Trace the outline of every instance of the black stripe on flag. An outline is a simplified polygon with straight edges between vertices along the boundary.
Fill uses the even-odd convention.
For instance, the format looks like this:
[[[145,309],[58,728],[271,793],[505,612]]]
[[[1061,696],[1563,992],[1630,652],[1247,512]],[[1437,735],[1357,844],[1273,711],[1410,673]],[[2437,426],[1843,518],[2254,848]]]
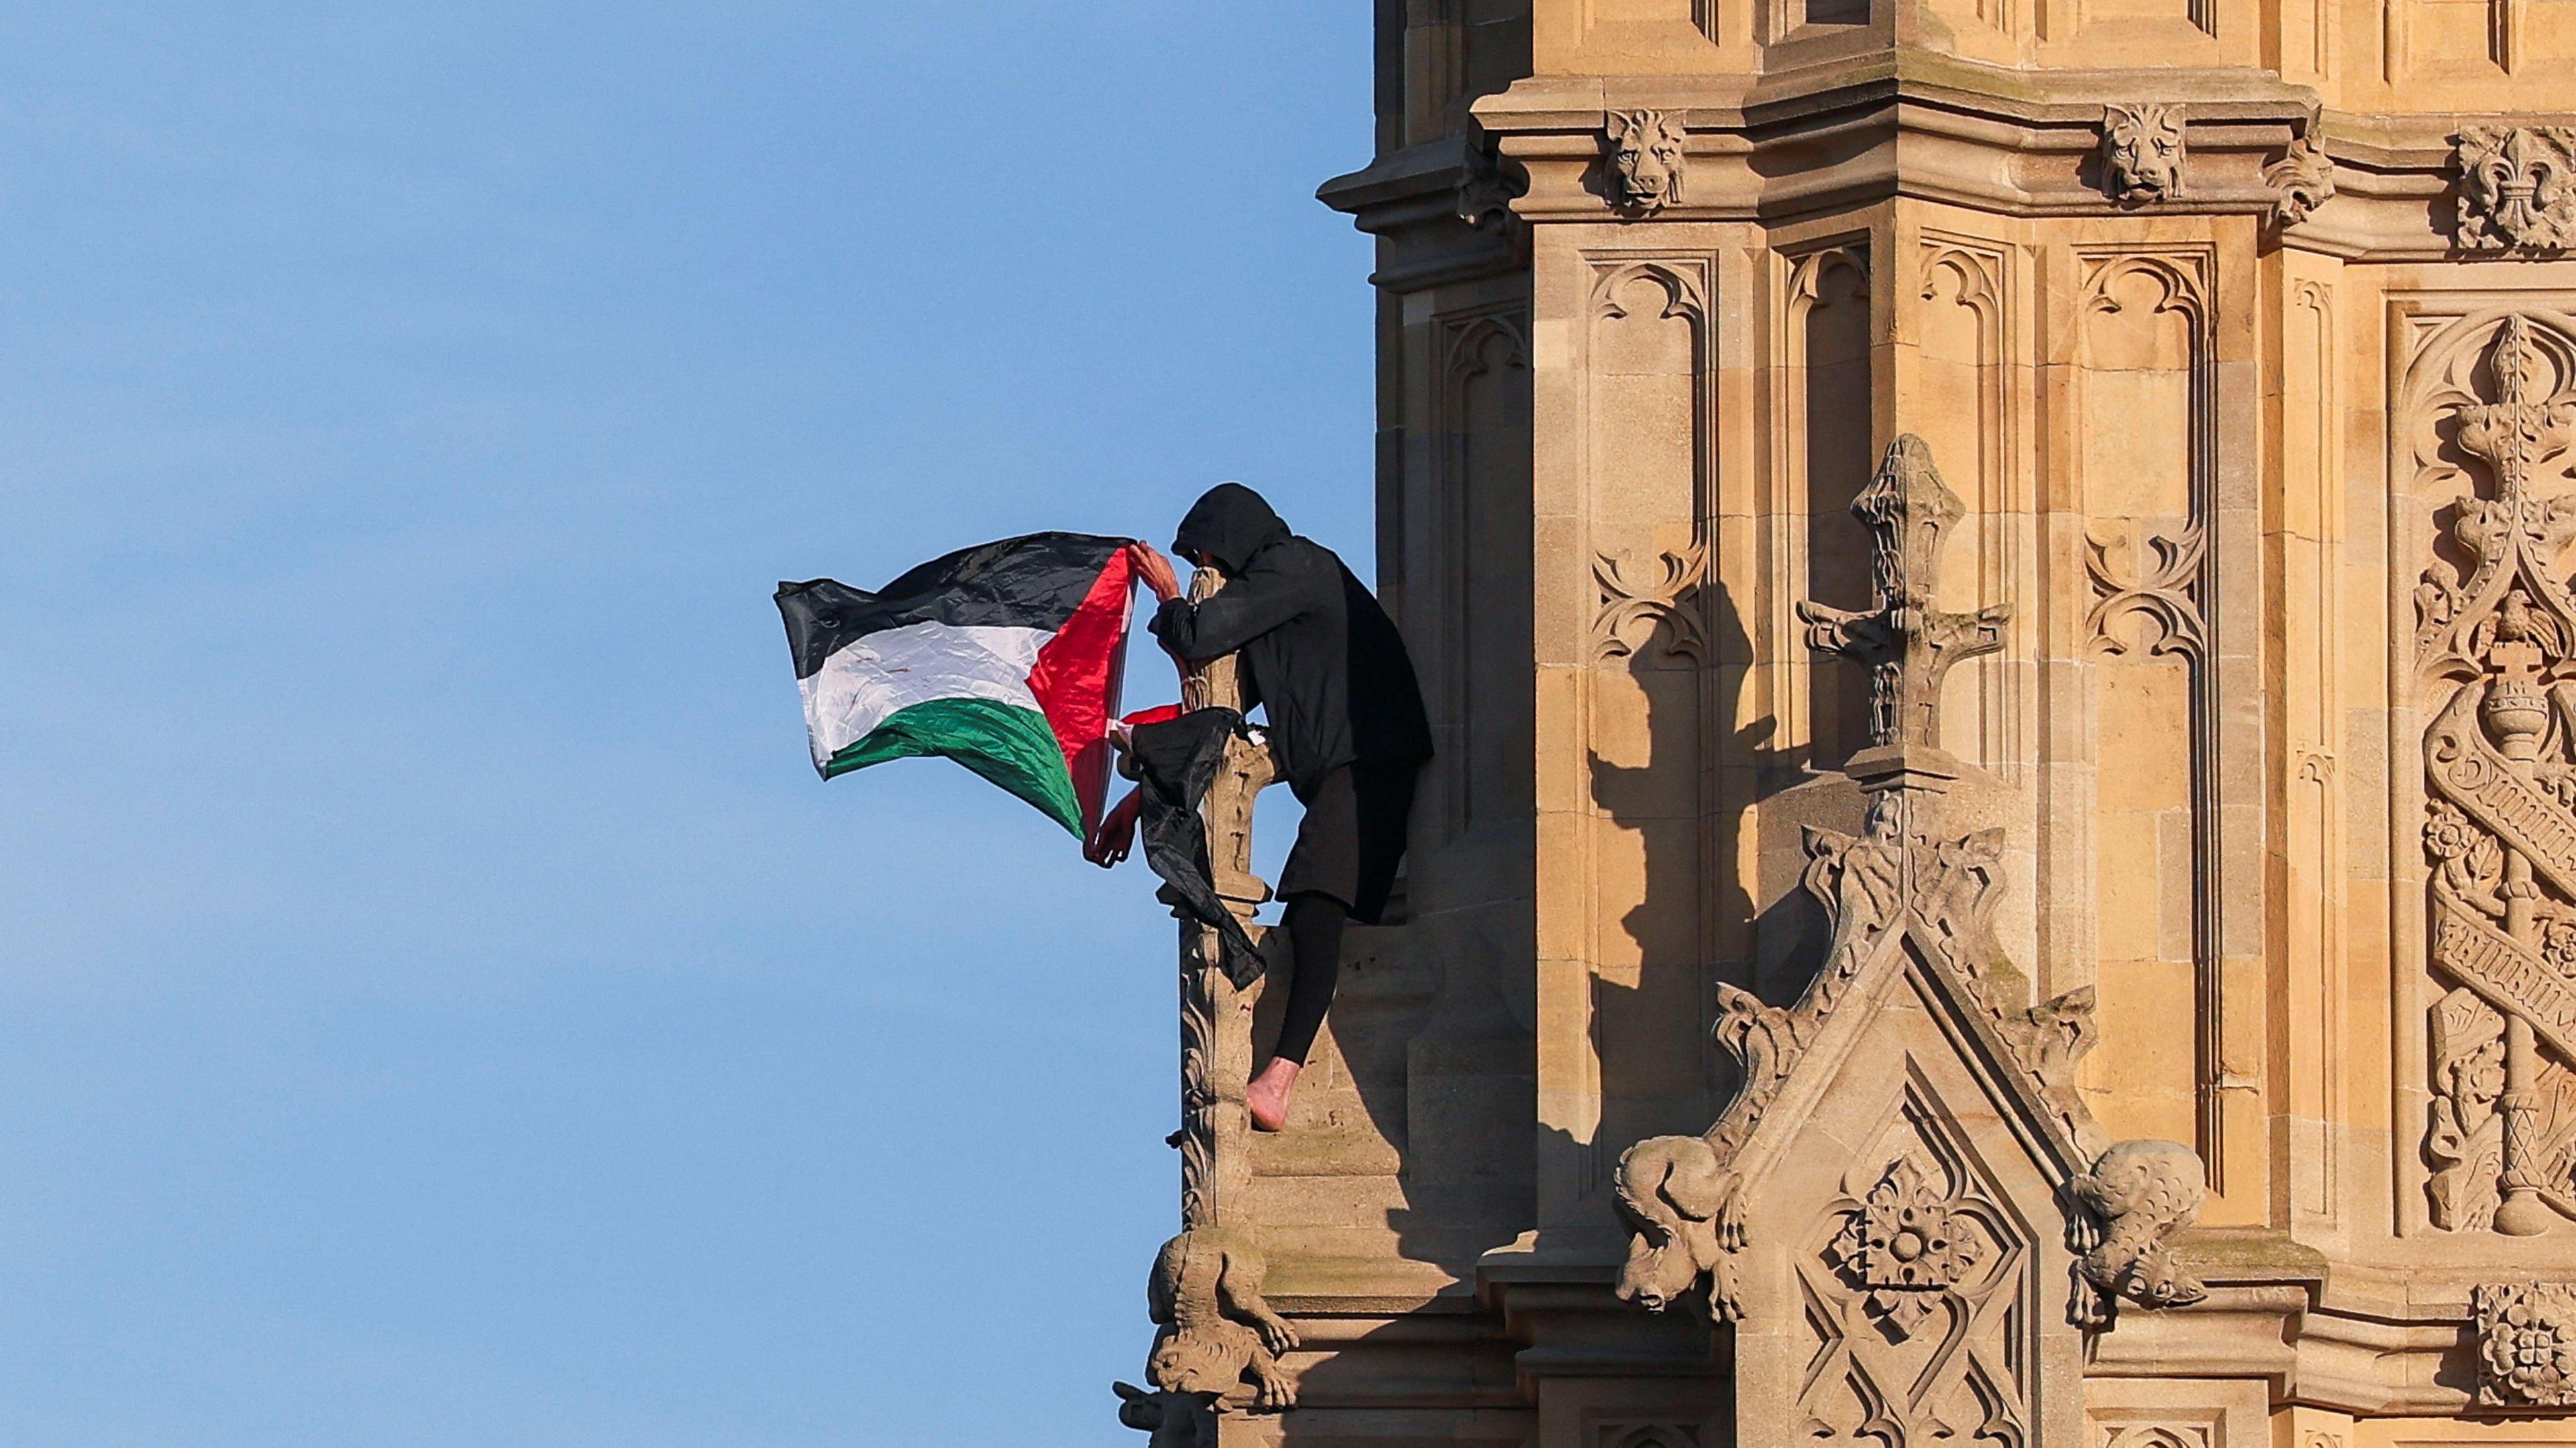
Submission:
[[[780,583],[775,597],[784,619],[799,679],[812,677],[835,650],[868,633],[927,622],[959,626],[1023,627],[1050,632],[1060,628],[1087,596],[1111,557],[1128,543],[1126,539],[1062,532],[1043,532],[962,549],[911,569],[872,594],[829,579]]]

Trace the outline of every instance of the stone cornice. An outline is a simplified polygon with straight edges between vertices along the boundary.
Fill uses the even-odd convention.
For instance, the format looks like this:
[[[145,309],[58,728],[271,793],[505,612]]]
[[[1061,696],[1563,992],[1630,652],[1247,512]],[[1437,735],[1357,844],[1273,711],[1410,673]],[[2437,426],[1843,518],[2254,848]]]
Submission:
[[[2314,93],[2261,70],[2013,71],[1905,50],[1757,76],[1528,78],[1474,105],[1485,141],[1525,192],[1510,203],[1514,216],[1533,224],[1618,222],[1636,217],[1605,194],[1603,130],[1609,111],[1648,108],[1677,118],[1685,134],[1686,198],[1653,211],[1657,221],[1784,221],[1904,196],[2023,217],[2248,216],[2270,223],[2282,190],[2264,174],[2304,136],[2332,161],[2333,198],[2276,234],[2281,245],[2365,262],[2502,258],[2503,252],[2466,253],[2456,245],[2452,139],[2465,125],[2554,123],[2564,117],[2357,113],[2317,109]],[[1518,253],[1508,227],[1493,223],[1474,233],[1456,218],[1456,192],[1470,165],[1470,143],[1456,136],[1400,150],[1322,187],[1318,197],[1387,241],[1377,283],[1401,289],[1512,266]],[[2186,141],[2185,194],[2125,208],[2105,185],[2102,140],[2106,106],[2149,98],[2179,110]]]

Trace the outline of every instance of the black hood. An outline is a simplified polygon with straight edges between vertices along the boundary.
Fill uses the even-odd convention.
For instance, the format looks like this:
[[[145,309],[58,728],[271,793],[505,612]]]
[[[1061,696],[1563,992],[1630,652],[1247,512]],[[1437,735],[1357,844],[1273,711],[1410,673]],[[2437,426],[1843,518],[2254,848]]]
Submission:
[[[1239,483],[1227,482],[1212,488],[1193,505],[1178,528],[1171,550],[1178,555],[1204,554],[1230,575],[1240,575],[1251,559],[1263,549],[1290,536],[1288,527],[1257,492]]]

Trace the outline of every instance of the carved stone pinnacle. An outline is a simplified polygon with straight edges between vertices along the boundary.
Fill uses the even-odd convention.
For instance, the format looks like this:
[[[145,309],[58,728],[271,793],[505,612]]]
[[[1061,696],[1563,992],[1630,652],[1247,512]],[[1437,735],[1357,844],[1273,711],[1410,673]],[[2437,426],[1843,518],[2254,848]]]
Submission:
[[[1928,445],[1910,432],[1892,441],[1874,478],[1852,503],[1852,512],[1873,532],[1873,602],[1867,610],[1847,611],[1810,601],[1797,604],[1811,648],[1855,658],[1870,668],[1872,762],[1856,758],[1851,772],[1868,784],[1892,774],[1925,772],[1902,762],[1909,755],[1935,773],[1955,777],[1955,767],[1942,771],[1938,714],[1942,683],[1949,669],[1962,660],[2000,650],[2009,609],[1994,605],[1970,614],[1945,612],[1933,607],[1940,549],[1966,509],[1937,473]],[[1875,768],[1893,755],[1895,768]]]

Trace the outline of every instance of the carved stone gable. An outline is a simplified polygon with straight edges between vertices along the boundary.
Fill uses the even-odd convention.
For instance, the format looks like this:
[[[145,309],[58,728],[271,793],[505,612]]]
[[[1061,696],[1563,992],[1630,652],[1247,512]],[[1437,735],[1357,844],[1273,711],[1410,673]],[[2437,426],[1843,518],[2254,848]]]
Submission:
[[[1900,437],[1852,510],[1874,535],[1874,608],[1857,613],[1803,604],[1814,646],[1853,654],[1873,664],[1874,742],[1845,768],[1866,802],[1857,834],[1809,826],[1803,882],[1831,925],[1797,1000],[1780,1006],[1721,982],[1716,1040],[1743,1068],[1739,1091],[1701,1136],[1648,1138],[1622,1156],[1615,1186],[1636,1232],[1618,1290],[1651,1309],[1697,1300],[1734,1327],[1740,1441],[1777,1441],[1781,1423],[1803,1442],[2069,1442],[2080,1427],[2083,1335],[2111,1329],[2120,1306],[2182,1307],[2205,1295],[2169,1249],[2201,1204],[2203,1168],[2191,1149],[2164,1141],[2110,1142],[2074,1089],[2074,1067],[2098,1035],[2083,989],[2040,1003],[1993,931],[2005,832],[1949,825],[1951,804],[2002,785],[1938,748],[1938,699],[1949,663],[2001,645],[2002,609],[1944,613],[1933,596],[1940,546],[1963,513],[1919,439]]]

